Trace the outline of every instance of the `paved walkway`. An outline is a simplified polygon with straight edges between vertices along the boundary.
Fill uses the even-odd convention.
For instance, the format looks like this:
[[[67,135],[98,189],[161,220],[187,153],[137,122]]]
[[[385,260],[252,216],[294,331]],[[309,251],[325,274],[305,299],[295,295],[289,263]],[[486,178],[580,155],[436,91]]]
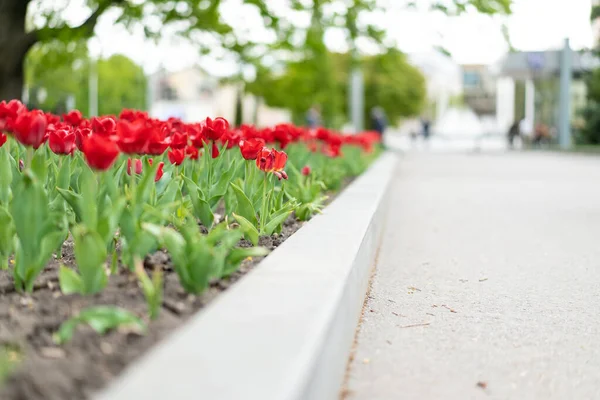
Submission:
[[[447,400],[482,399],[600,399],[600,157],[532,153],[514,154],[427,155],[423,154],[403,156],[392,187],[389,217],[376,273],[358,337],[358,345],[347,383],[348,400],[441,399]]]

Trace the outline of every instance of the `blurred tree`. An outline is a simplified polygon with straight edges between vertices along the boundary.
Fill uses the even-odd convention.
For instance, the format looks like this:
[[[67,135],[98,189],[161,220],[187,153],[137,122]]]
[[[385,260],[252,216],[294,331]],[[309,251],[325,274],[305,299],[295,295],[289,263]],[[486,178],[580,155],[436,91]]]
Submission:
[[[222,42],[235,42],[233,28],[224,22],[221,15],[220,6],[223,0],[149,0],[141,1],[119,0],[84,0],[90,10],[88,17],[79,25],[70,25],[65,18],[70,4],[70,0],[0,0],[0,77],[0,100],[21,97],[24,77],[24,61],[29,50],[37,43],[57,40],[68,43],[91,37],[100,16],[109,10],[117,10],[120,14],[117,22],[129,27],[138,24],[142,24],[146,37],[159,38],[162,28],[169,26],[183,36],[191,38],[194,32],[205,32],[214,33]],[[266,0],[241,0],[245,4],[255,6],[263,17],[266,26],[273,27],[277,25],[277,20],[268,9]]]
[[[89,115],[88,106],[90,63],[85,42],[79,42],[66,45],[60,42],[54,42],[35,46],[27,56],[25,72],[27,89],[29,94],[29,103],[33,106],[49,111],[64,112],[67,105],[67,99],[72,96],[75,106],[85,115]],[[120,55],[114,55],[107,59],[98,60],[97,66],[99,86],[98,97],[99,102],[98,106],[100,115],[112,114],[118,115],[123,108],[144,109],[147,83],[143,69],[126,56]]]
[[[575,139],[578,144],[585,144],[600,145],[600,69],[596,69],[585,75],[585,80],[587,88],[587,102],[586,106],[581,112],[584,122],[583,126],[575,131]],[[593,21],[600,17],[600,6],[593,4],[590,15],[591,21]],[[595,47],[594,52],[596,56],[600,56],[600,43],[595,43]]]
[[[328,78],[329,89],[323,91],[322,69],[309,58],[289,63],[284,73],[275,77],[267,72],[256,81],[260,84],[249,84],[249,90],[262,96],[269,106],[291,109],[295,123],[302,123],[306,110],[314,104],[329,104],[335,107],[331,111],[335,118],[328,126],[339,127],[348,117],[344,101],[347,97],[349,72],[352,61],[352,55],[326,52],[326,56],[334,74]],[[403,117],[415,115],[421,111],[426,99],[425,79],[419,70],[408,63],[404,54],[395,49],[389,49],[385,53],[362,58],[361,62],[365,78],[365,116],[367,121],[371,109],[377,106],[382,107],[390,120],[394,122]]]

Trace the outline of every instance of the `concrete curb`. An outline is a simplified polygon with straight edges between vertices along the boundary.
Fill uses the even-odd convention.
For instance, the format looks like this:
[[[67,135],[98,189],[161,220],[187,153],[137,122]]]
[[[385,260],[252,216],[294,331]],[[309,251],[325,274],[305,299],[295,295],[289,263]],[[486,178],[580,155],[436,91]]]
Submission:
[[[379,243],[385,215],[388,184],[395,168],[396,156],[386,152],[368,170],[345,190],[321,215],[314,218],[273,252],[251,273],[194,317],[183,327],[135,363],[108,389],[96,396],[95,400],[195,400],[199,399],[222,400],[264,400],[337,399],[343,382],[347,362]]]

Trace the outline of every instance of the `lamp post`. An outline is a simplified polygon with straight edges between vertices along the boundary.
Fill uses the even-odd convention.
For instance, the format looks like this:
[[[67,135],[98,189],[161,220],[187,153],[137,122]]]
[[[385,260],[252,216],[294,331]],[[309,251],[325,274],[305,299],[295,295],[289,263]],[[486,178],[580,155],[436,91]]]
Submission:
[[[559,125],[558,123],[559,144],[562,149],[567,149],[571,147],[571,131],[570,127],[571,101],[572,62],[572,54],[568,37],[564,42],[564,47],[561,53],[560,66],[560,81],[559,104]]]

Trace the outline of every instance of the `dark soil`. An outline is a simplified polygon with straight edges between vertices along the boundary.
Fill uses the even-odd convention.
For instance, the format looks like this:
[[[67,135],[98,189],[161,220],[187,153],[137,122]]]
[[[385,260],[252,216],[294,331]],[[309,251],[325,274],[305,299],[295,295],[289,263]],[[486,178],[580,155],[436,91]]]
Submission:
[[[164,302],[159,318],[149,324],[147,333],[143,336],[133,332],[113,331],[103,336],[98,335],[91,328],[81,327],[70,342],[60,347],[53,342],[52,335],[62,323],[83,309],[93,305],[118,305],[146,319],[147,312],[146,304],[136,278],[123,268],[119,275],[112,276],[106,289],[94,296],[64,295],[60,292],[58,281],[58,269],[61,264],[71,266],[75,264],[72,242],[67,241],[63,248],[63,259],[53,259],[39,278],[34,291],[30,296],[15,292],[9,271],[0,271],[0,345],[21,349],[13,353],[14,357],[21,360],[16,370],[8,379],[0,392],[0,400],[79,400],[86,399],[120,373],[130,363],[182,324],[197,311],[215,298],[256,266],[262,260],[258,258],[245,261],[238,272],[227,279],[214,282],[204,294],[196,297],[185,293],[178,281],[168,254],[159,251],[145,259],[146,269],[162,268],[164,272]],[[282,233],[273,237],[261,238],[260,245],[273,250],[302,226],[291,217],[285,224]],[[242,241],[241,246],[249,246],[248,242]]]

